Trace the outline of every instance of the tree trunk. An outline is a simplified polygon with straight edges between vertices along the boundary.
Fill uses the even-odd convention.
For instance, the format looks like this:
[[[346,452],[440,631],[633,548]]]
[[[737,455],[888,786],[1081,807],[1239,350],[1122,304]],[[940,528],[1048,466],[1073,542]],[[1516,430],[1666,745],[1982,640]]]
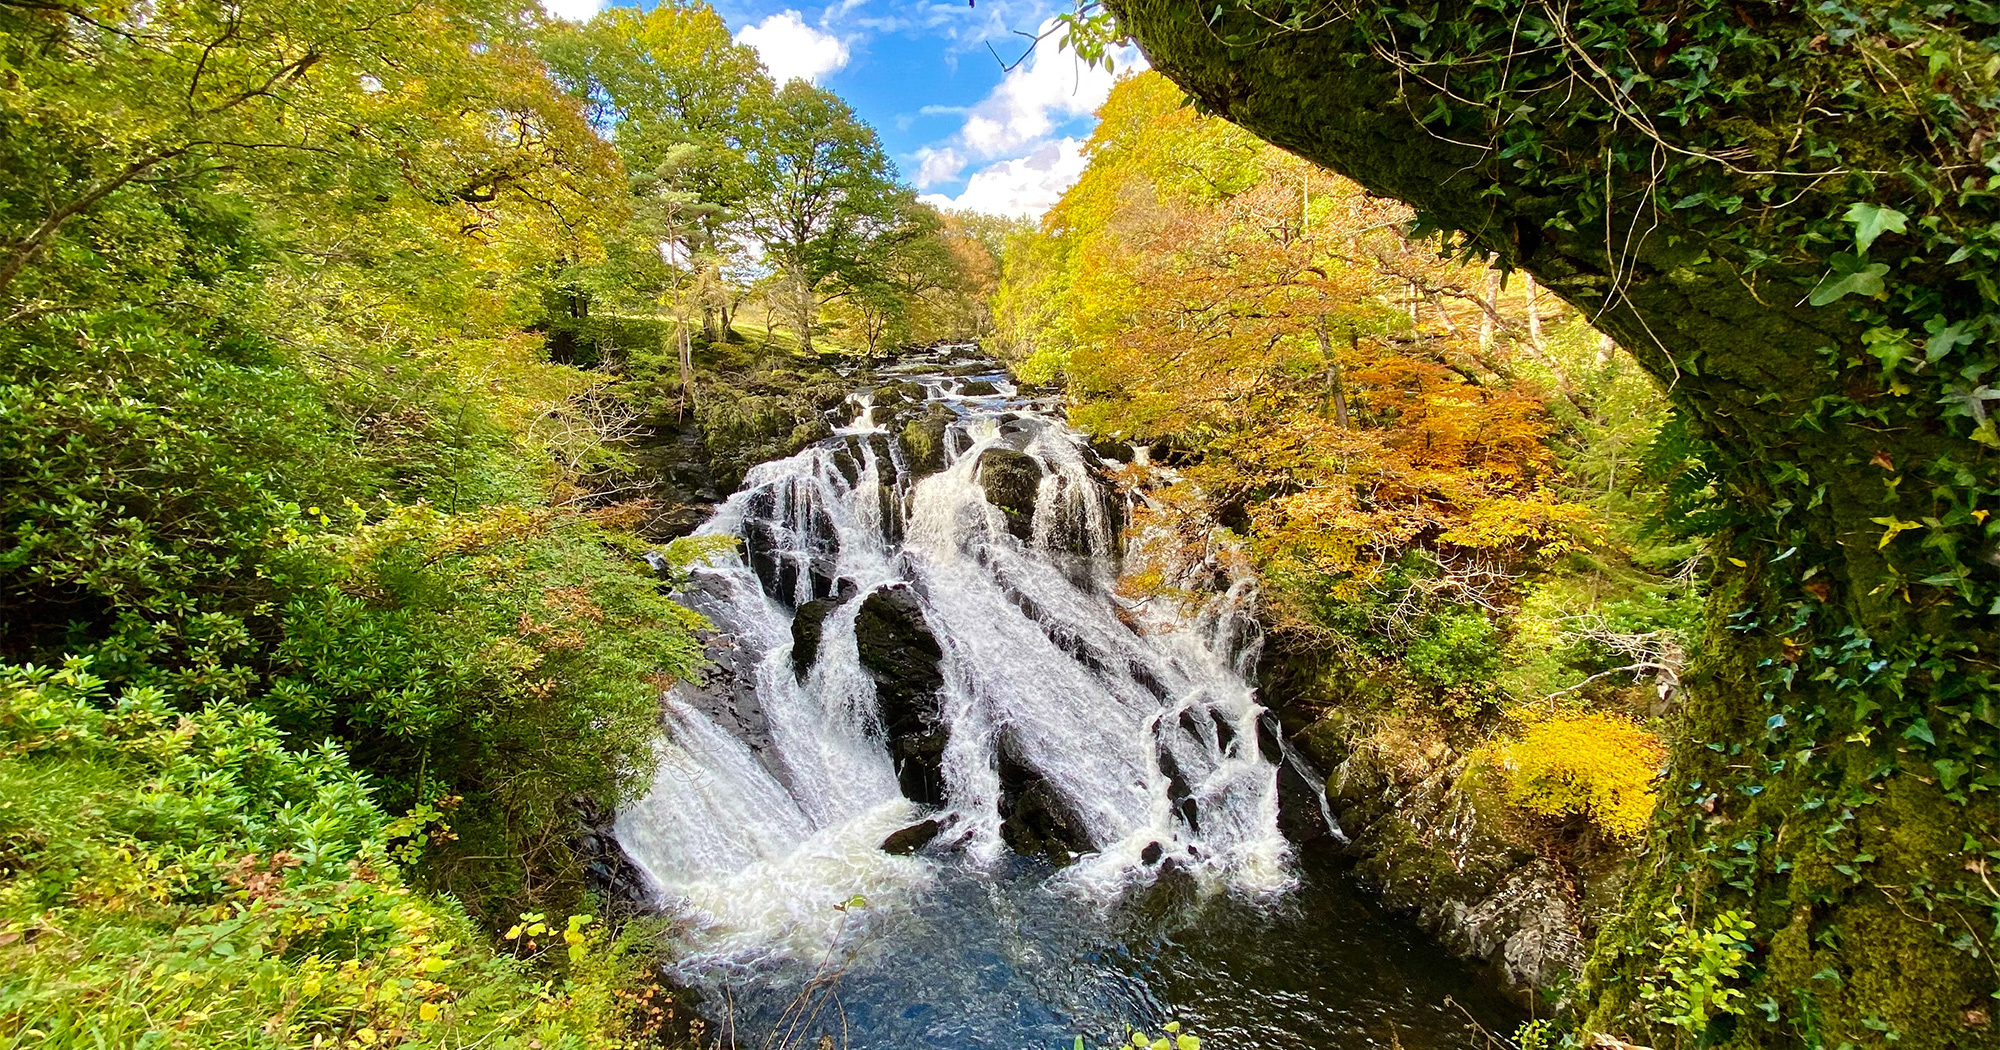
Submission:
[[[1534,349],[1539,352],[1546,347],[1537,302],[1537,285],[1532,275],[1523,273],[1524,302],[1529,332],[1529,340]]]
[[[1323,313],[1318,317],[1317,336],[1326,370],[1325,377],[1327,396],[1335,413],[1337,423],[1343,430],[1349,427],[1349,412],[1340,364],[1333,350],[1328,329],[1328,317]],[[1358,351],[1358,334],[1351,322],[1348,327],[1350,348]]]
[[[1793,179],[1772,200],[1849,239],[1785,240],[1711,210],[1695,223],[1650,182],[1661,164],[1686,162],[1714,197],[1754,201],[1773,184],[1762,159],[1715,159],[1671,138],[1721,128],[1760,149],[1789,150],[1793,124],[1842,106],[1889,105],[1902,97],[1888,86],[1786,108],[1757,96],[1688,123],[1568,116],[1561,106],[1615,108],[1623,91],[1671,90],[1666,72],[1613,87],[1584,67],[1564,90],[1525,81],[1516,95],[1548,138],[1531,163],[1486,147],[1512,120],[1456,109],[1477,70],[1510,68],[1521,8],[1456,0],[1397,12],[1377,5],[1350,21],[1319,5],[1204,8],[1168,0],[1109,0],[1150,61],[1201,104],[1279,145],[1416,206],[1570,302],[1634,353],[1705,441],[1733,522],[1711,544],[1717,566],[1705,643],[1690,672],[1652,834],[1618,918],[1599,937],[1579,991],[1588,1029],[1656,1046],[1953,1048],[1996,1045],[1994,939],[2000,843],[2000,466],[1974,424],[1999,405],[1954,371],[1881,365],[1898,346],[1854,318],[1875,303],[1863,295],[1817,309],[1805,297],[1856,243],[1840,219],[1856,201],[1883,199],[1890,180]],[[1676,1025],[1658,993],[1677,989],[1668,942],[1677,931],[1705,930],[1730,909],[1756,922],[1735,1005]],[[1704,9],[1748,36],[1779,41],[1754,66],[1769,91],[1851,67],[1803,8],[1754,3]],[[1931,147],[1921,128],[1885,125],[1879,112],[1851,109],[1813,132],[1889,171]],[[1383,40],[1415,41],[1418,25],[1490,48],[1451,73],[1452,98],[1439,98]],[[1939,251],[1920,290],[1893,302],[1965,301],[1992,263]],[[1543,47],[1657,17],[1586,3]],[[1944,229],[1987,229],[1997,218],[1992,198],[1937,194]],[[1643,69],[1662,71],[1678,44],[1632,52]],[[1595,219],[1572,208],[1586,186],[1608,187]],[[1611,155],[1641,158],[1627,168],[1601,161]],[[1315,29],[1284,31],[1289,13]]]
[[[812,334],[817,312],[817,303],[814,289],[803,277],[795,276],[793,280],[795,297],[793,307],[795,327],[801,350],[809,355],[814,352]]]

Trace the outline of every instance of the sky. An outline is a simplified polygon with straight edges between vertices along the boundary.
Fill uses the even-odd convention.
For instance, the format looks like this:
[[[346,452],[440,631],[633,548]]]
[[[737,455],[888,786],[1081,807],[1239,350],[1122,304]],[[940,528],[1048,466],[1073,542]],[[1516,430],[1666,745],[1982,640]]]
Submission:
[[[1072,5],[1055,0],[958,0],[836,0],[822,5],[775,0],[711,0],[740,42],[755,48],[779,82],[800,76],[840,94],[877,132],[902,175],[931,204],[1003,215],[1038,217],[1076,180],[1085,165],[1080,149],[1113,82],[1113,74],[1087,67],[1048,38],[1030,52],[1029,36],[1046,28],[1052,15]],[[604,6],[603,0],[541,0],[552,16],[585,19]],[[1120,71],[1144,66],[1136,51],[1127,51],[1116,63]]]

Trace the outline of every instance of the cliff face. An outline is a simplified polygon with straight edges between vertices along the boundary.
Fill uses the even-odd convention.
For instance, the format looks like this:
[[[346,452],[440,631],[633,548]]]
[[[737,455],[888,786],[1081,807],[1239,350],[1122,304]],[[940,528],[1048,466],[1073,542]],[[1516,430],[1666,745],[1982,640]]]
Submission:
[[[1201,104],[1276,143],[1403,201],[1577,305],[1633,353],[1712,447],[1719,493],[1737,522],[1719,537],[1708,640],[1691,668],[1662,809],[1641,867],[1592,952],[1582,989],[1592,1029],[1658,1045],[1993,1046],[1992,890],[1982,882],[2000,838],[1992,652],[2000,651],[2000,447],[1976,384],[1991,379],[1996,309],[1984,232],[1995,227],[1991,196],[1947,189],[1991,154],[1992,73],[1903,58],[1983,45],[1987,30],[1944,16],[1911,30],[1871,7],[1827,11],[1779,4],[1700,4],[1667,14],[1611,4],[1518,7],[1452,0],[1429,6],[1190,5],[1162,0],[1111,0],[1109,7],[1153,63]],[[1755,924],[1726,1002],[1703,1001],[1665,959],[1734,913]],[[1895,89],[1918,81],[1957,108],[1939,111]]]

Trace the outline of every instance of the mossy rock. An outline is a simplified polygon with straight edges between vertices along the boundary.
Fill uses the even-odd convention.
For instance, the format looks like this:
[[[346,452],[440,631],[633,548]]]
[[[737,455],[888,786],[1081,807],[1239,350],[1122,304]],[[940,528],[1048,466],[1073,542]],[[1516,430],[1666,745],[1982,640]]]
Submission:
[[[977,476],[989,502],[1003,513],[1010,533],[1025,541],[1032,537],[1034,511],[1043,474],[1040,464],[1026,454],[1002,447],[993,447],[981,454]]]
[[[910,475],[914,479],[944,470],[947,458],[945,442],[948,425],[958,417],[946,406],[931,404],[922,415],[907,422],[898,433],[898,441],[905,453]]]

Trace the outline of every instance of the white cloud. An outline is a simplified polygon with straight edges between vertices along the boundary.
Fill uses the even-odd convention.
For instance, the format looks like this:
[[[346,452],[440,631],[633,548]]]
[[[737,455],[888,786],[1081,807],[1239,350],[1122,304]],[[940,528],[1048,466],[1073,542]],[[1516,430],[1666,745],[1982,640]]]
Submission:
[[[1092,68],[1067,49],[1059,48],[1055,36],[1045,37],[1025,63],[1015,66],[983,101],[972,107],[956,139],[978,156],[995,157],[1044,141],[1059,123],[1093,113],[1106,99],[1117,77],[1101,66]],[[1116,57],[1119,70],[1145,68],[1144,58],[1133,48]],[[1043,23],[1042,33],[1050,33],[1054,20]]]
[[[1046,212],[1081,175],[1086,166],[1081,139],[1067,138],[1045,143],[1027,156],[994,164],[975,173],[968,181],[964,190],[955,198],[940,194],[927,195],[921,199],[938,207],[984,212],[995,215],[1037,217]]]
[[[542,6],[546,13],[555,18],[580,22],[588,20],[601,11],[604,5],[604,0],[541,0]]]
[[[799,12],[786,10],[738,31],[735,40],[756,50],[775,80],[782,84],[797,77],[816,83],[820,78],[845,66],[850,58],[849,45],[841,38],[805,24]]]
[[[949,147],[939,148],[923,147],[914,154],[918,162],[918,169],[914,179],[916,187],[923,190],[939,183],[955,180],[968,163],[967,159],[956,150]]]
[[[964,112],[964,121],[954,136],[917,151],[919,189],[951,181],[972,160],[993,161],[973,174],[957,197],[934,193],[923,198],[934,205],[1012,216],[1040,216],[1079,178],[1085,167],[1081,140],[1073,137],[1053,138],[1059,128],[1100,108],[1118,78],[1111,71],[1086,65],[1049,34],[1025,61],[1011,69],[984,99]],[[1144,70],[1147,64],[1136,48],[1128,48],[1113,56],[1119,73]],[[1055,22],[1043,21],[1041,31],[1047,35]]]

